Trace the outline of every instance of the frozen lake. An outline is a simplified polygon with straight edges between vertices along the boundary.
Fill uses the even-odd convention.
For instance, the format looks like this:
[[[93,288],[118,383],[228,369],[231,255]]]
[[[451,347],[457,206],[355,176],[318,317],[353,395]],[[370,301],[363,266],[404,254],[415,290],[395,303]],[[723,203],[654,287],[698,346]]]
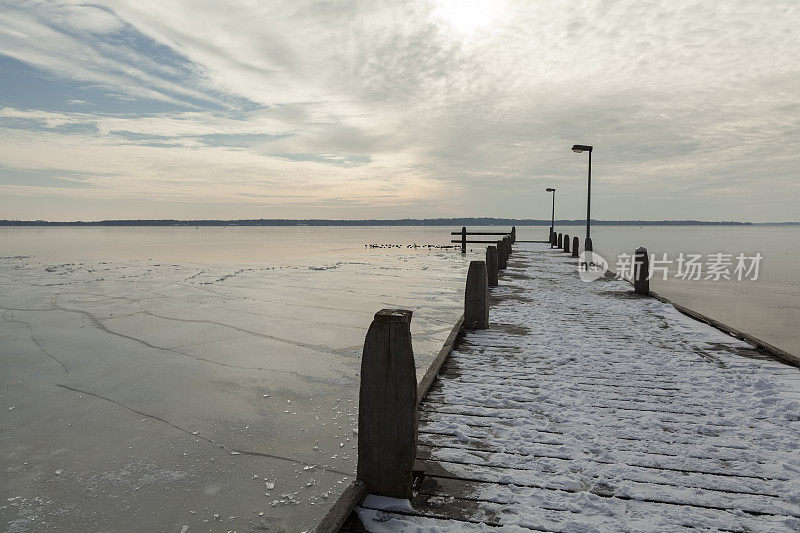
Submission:
[[[422,374],[460,315],[468,260],[483,256],[482,244],[467,256],[435,248],[406,248],[410,244],[447,244],[450,227],[5,228],[0,228],[0,466],[0,518],[11,531],[72,530],[242,530],[299,531],[313,527],[355,472],[358,378],[362,342],[374,312],[387,306],[413,309],[412,331],[418,372]],[[645,244],[653,252],[701,251],[762,252],[761,279],[751,282],[655,281],[653,289],[787,350],[798,353],[798,228],[719,228],[598,227],[592,232],[596,250],[608,256]],[[520,227],[518,239],[543,239],[547,228]],[[366,243],[397,244],[400,248],[365,248]],[[580,227],[567,230],[583,238]]]
[[[363,339],[374,313],[382,307],[413,308],[414,347],[421,374],[438,351],[461,311],[461,292],[467,264],[459,253],[437,250],[366,250],[362,242],[344,252],[326,249],[331,240],[317,241],[318,246],[272,245],[274,261],[266,262],[270,253],[240,242],[229,264],[218,262],[227,243],[214,240],[235,233],[248,237],[261,231],[192,230],[154,231],[167,239],[201,237],[209,240],[182,247],[163,242],[142,248],[125,241],[132,229],[76,232],[94,246],[74,249],[66,238],[73,230],[43,231],[49,250],[38,249],[34,238],[24,244],[35,256],[3,251],[0,263],[1,416],[2,520],[13,531],[70,530],[223,530],[301,530],[313,527],[355,472],[358,376]]]

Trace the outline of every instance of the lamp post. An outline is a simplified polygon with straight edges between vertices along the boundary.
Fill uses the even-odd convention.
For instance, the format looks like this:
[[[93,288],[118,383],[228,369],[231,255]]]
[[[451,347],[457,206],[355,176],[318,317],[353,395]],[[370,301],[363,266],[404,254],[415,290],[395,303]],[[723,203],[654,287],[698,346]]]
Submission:
[[[587,150],[589,154],[588,165],[588,184],[587,203],[586,234],[585,245],[584,247],[585,251],[593,251],[592,242],[590,236],[590,216],[591,194],[591,161],[593,146],[585,145],[573,145],[572,152],[581,153]]]
[[[549,241],[551,245],[551,249],[553,247],[553,243],[554,221],[554,214],[555,198],[555,194],[556,188],[546,188],[546,192],[552,192],[552,205],[551,224],[549,237]]]

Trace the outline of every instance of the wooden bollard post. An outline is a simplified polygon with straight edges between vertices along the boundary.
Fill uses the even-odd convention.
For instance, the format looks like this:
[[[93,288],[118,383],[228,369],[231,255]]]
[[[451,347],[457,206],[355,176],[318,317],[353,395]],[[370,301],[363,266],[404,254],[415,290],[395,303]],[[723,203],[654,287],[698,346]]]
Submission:
[[[576,235],[573,239],[572,246],[572,257],[578,257],[579,255],[579,239]]]
[[[501,241],[497,241],[498,259],[498,270],[503,270],[507,268],[507,256],[505,252],[505,245],[504,241],[500,240]]]
[[[488,329],[489,310],[488,299],[488,281],[486,265],[485,261],[471,261],[466,282],[465,292],[464,313],[464,327],[471,329]]]
[[[511,235],[511,240],[512,244],[516,242],[516,230],[515,226],[512,226]]]
[[[634,257],[634,286],[636,294],[645,295],[649,295],[649,258],[647,249],[643,247],[639,247],[635,252]]]
[[[498,253],[498,269],[505,269],[507,266],[507,255],[505,247],[505,240],[500,240],[497,245]]]
[[[466,227],[462,227],[461,234],[461,252],[462,254],[466,254],[467,234]]]
[[[566,254],[570,252],[570,238],[568,234],[564,234],[563,241],[563,250]]]
[[[503,239],[504,244],[505,248],[505,252],[507,257],[511,255],[512,253],[512,249],[511,240],[510,236],[504,236]]]
[[[486,251],[486,264],[488,283],[490,287],[498,285],[498,252],[496,246],[487,246]]]
[[[412,311],[400,309],[384,309],[376,313],[368,331],[363,348],[359,403],[358,450],[357,479],[365,484],[367,493],[403,499],[412,497],[413,466],[416,453],[417,433],[417,383],[410,328]]]
[[[584,250],[587,252],[592,252],[593,250],[592,239],[590,238],[586,238],[585,241],[584,246]]]
[[[553,241],[553,229],[552,225],[549,229],[549,232],[548,241],[551,245]]]
[[[558,233],[557,237],[557,241],[556,246],[559,248],[563,248],[563,235],[562,233]]]

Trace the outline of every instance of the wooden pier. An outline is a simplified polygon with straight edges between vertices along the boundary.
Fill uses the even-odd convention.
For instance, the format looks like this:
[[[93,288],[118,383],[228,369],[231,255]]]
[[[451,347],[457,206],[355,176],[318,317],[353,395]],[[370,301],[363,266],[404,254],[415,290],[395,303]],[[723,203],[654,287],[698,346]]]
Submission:
[[[517,244],[497,287],[490,288],[488,329],[464,329],[435,366],[429,384],[420,385],[414,458],[412,490],[408,495],[374,494],[365,478],[350,488],[348,509],[357,503],[342,531],[396,531],[400,530],[485,531],[507,528],[520,531],[676,531],[696,528],[732,531],[798,531],[800,523],[800,371],[719,330],[679,313],[672,305],[635,292],[629,283],[609,276],[587,284],[575,274],[574,248],[551,249],[549,245]]]

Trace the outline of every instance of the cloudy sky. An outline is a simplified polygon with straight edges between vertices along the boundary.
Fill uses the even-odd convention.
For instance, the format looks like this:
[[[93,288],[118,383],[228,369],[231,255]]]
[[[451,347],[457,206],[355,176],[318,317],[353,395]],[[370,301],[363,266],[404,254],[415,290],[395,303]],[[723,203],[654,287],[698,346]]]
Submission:
[[[529,1],[499,0],[339,1],[271,0],[108,0],[104,2],[0,0],[0,219],[207,218],[375,218],[478,216],[548,218],[550,198],[544,187],[557,187],[558,217],[585,217],[586,155],[569,151],[573,143],[593,144],[593,217],[603,219],[798,220],[800,178],[800,1],[728,0],[721,2],[678,0]]]

